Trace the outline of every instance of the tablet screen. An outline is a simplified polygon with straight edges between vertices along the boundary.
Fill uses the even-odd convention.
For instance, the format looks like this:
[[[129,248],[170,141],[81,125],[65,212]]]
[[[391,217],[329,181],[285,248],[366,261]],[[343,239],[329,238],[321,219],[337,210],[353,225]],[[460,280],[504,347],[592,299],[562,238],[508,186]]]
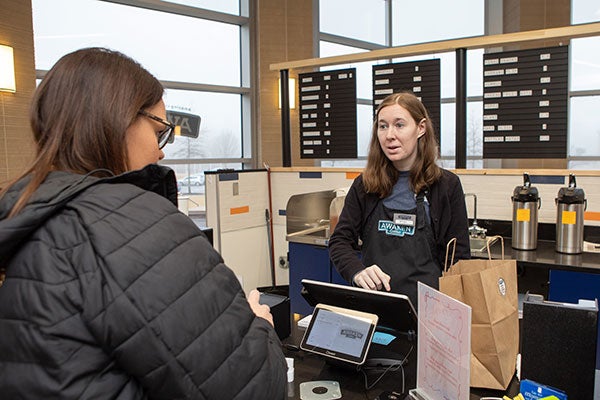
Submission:
[[[364,363],[378,320],[377,315],[363,312],[320,304],[315,307],[311,321],[306,331],[300,346],[304,350],[309,351],[340,360],[358,364]]]

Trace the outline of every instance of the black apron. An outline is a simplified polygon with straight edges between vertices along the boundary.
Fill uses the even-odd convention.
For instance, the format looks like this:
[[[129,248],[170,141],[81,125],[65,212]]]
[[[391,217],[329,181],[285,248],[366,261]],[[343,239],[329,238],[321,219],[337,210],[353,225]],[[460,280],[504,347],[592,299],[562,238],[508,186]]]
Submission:
[[[363,264],[367,267],[376,264],[391,277],[390,285],[392,292],[407,295],[415,307],[417,307],[417,280],[437,289],[440,285],[438,280],[441,275],[441,267],[437,261],[435,241],[431,225],[427,222],[424,203],[424,194],[420,193],[416,198],[416,208],[409,210],[393,210],[385,206],[381,199],[365,223],[362,251]]]

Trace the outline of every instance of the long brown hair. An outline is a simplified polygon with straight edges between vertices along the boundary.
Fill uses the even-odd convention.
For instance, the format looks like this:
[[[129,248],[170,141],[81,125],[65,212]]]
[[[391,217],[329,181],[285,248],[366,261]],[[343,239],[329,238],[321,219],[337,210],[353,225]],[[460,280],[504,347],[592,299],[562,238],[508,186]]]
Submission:
[[[14,216],[24,207],[31,196],[53,169],[83,174],[102,169],[118,175],[129,170],[125,139],[126,130],[136,120],[139,111],[157,104],[162,98],[164,90],[159,81],[134,60],[119,52],[102,48],[85,48],[63,56],[46,75],[34,94],[30,114],[30,121],[36,145],[36,157],[30,168],[22,175],[14,180],[0,192],[0,198],[17,181],[27,175],[32,177],[8,216]]]
[[[377,193],[382,198],[389,196],[398,177],[399,172],[386,156],[381,147],[378,137],[378,118],[380,111],[384,108],[395,104],[399,105],[407,110],[416,123],[424,119],[426,128],[424,134],[418,139],[416,159],[409,172],[409,180],[411,188],[414,192],[418,193],[438,180],[442,174],[442,170],[436,163],[439,149],[433,126],[427,110],[420,100],[413,93],[403,92],[390,95],[384,99],[377,109],[372,129],[372,136],[370,141],[367,164],[363,173],[363,180],[365,188],[368,193]]]

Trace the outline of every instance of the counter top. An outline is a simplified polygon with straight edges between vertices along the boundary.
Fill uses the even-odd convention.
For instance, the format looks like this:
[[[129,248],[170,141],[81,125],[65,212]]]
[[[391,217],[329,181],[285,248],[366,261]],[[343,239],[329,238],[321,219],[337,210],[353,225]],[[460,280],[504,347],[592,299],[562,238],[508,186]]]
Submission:
[[[600,253],[596,253],[584,252],[580,254],[563,254],[555,251],[555,241],[538,240],[537,250],[516,250],[511,247],[511,238],[504,238],[505,258],[517,260],[518,263],[523,265],[552,267],[558,269],[572,270],[575,268],[581,272],[600,273]],[[500,241],[497,241],[490,246],[491,255],[493,259],[502,259],[502,246]],[[487,258],[487,252],[475,252],[471,254],[473,258]]]
[[[536,250],[517,250],[512,248],[511,238],[504,238],[505,258],[517,260],[518,264],[524,266],[551,267],[557,269],[571,270],[575,268],[581,272],[600,273],[600,253],[584,252],[580,254],[564,254],[555,251],[555,241],[538,240],[538,245]],[[310,235],[289,235],[285,238],[291,242],[327,247],[329,239],[323,236],[324,231],[318,231]],[[495,241],[490,247],[493,259],[502,259],[502,245],[500,241]],[[488,258],[486,250],[482,252],[472,252],[470,257],[482,259]]]
[[[382,373],[382,369],[360,369],[355,366],[351,367],[299,349],[299,345],[305,330],[297,325],[298,320],[293,317],[291,335],[283,340],[283,349],[286,356],[294,359],[294,382],[288,383],[288,399],[300,399],[300,384],[304,382],[331,380],[339,382],[344,399],[355,400],[371,400],[384,391],[394,391],[401,392],[403,383],[405,392],[416,387],[417,352],[414,343],[399,337],[391,342],[390,347],[398,351],[398,354],[408,354],[406,363],[402,369],[396,367]],[[506,391],[475,388],[470,389],[469,400],[478,400],[485,396],[500,398],[504,395],[510,395],[511,398],[518,393],[519,383],[515,376]],[[369,388],[365,389],[366,382],[370,383]],[[404,395],[397,398],[404,398]]]

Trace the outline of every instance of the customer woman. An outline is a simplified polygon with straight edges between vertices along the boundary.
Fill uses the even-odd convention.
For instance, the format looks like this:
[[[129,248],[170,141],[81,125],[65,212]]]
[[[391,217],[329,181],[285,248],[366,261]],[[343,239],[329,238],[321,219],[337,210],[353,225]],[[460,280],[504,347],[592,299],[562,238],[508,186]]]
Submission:
[[[31,123],[37,148],[36,160],[25,174],[3,190],[0,205],[0,265],[6,272],[0,291],[0,394],[5,399],[92,399],[280,399],[284,396],[286,363],[267,307],[258,304],[258,292],[252,292],[247,300],[235,276],[196,225],[176,208],[176,184],[172,170],[155,164],[165,156],[161,149],[173,134],[173,125],[167,121],[161,83],[137,63],[119,52],[99,48],[88,48],[63,56],[48,73],[33,96]]]
[[[329,242],[330,257],[343,278],[356,285],[367,289],[391,291],[408,295],[415,305],[417,300],[417,280],[436,288],[443,267],[446,245],[453,238],[457,239],[455,259],[470,259],[467,216],[463,190],[459,178],[454,174],[439,167],[436,163],[438,148],[432,123],[426,109],[418,98],[411,93],[396,93],[385,98],[378,108],[374,122],[366,167],[362,174],[355,179],[345,199],[345,203],[338,222]]]

